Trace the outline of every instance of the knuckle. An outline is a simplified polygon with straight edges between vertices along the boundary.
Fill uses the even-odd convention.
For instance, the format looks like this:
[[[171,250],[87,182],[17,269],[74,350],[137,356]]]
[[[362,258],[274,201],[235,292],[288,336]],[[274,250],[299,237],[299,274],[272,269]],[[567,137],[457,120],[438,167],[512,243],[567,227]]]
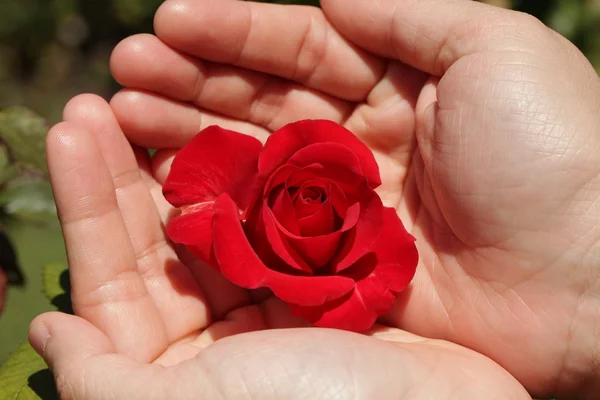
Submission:
[[[486,33],[488,38],[492,39],[492,43],[499,43],[500,50],[514,50],[529,51],[533,50],[538,51],[546,46],[540,46],[540,43],[547,43],[551,39],[550,30],[543,22],[533,15],[522,12],[512,11],[507,11],[506,15],[496,19],[495,23],[489,25]]]
[[[309,82],[318,70],[322,63],[327,53],[327,48],[329,44],[327,37],[327,31],[325,19],[322,13],[317,12],[311,9],[306,9],[309,16],[306,29],[299,44],[297,57],[298,63],[295,67],[290,79],[303,83]]]
[[[537,31],[547,31],[548,29],[547,27],[540,19],[533,15],[525,12],[513,11],[513,17],[515,21],[522,27],[529,30],[534,32]]]

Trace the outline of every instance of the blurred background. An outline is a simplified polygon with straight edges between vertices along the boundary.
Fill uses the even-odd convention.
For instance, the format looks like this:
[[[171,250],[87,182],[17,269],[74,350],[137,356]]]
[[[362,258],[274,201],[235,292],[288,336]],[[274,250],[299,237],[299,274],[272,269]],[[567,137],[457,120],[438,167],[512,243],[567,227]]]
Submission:
[[[15,347],[26,339],[27,325],[36,314],[53,308],[42,293],[42,268],[49,263],[65,263],[63,245],[45,174],[43,158],[43,136],[48,126],[59,121],[63,106],[74,95],[84,92],[94,92],[109,99],[118,87],[109,74],[108,61],[111,50],[122,38],[135,33],[152,32],[152,17],[161,0],[0,0],[0,111],[0,159],[0,263],[9,273],[12,284],[9,288],[3,315],[0,316],[0,365]],[[600,0],[488,0],[484,2],[531,13],[574,42],[600,71]],[[23,106],[35,113],[12,107]],[[284,0],[281,3],[296,3],[302,1]]]

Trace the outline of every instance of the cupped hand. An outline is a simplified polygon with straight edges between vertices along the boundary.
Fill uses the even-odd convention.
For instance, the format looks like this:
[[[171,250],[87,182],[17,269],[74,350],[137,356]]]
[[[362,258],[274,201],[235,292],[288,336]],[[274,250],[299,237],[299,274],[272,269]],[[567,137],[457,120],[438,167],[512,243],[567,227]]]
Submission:
[[[170,244],[164,233],[164,221],[171,209],[162,196],[160,184],[152,176],[146,151],[128,144],[109,105],[97,96],[85,95],[73,99],[64,110],[64,121],[51,129],[47,141],[49,169],[66,245],[70,271],[74,315],[47,313],[35,318],[30,327],[30,342],[53,370],[61,398],[66,399],[314,399],[418,399],[441,398],[482,399],[530,399],[524,388],[509,374],[490,359],[465,348],[448,342],[426,339],[392,328],[378,327],[366,336],[340,331],[310,328],[290,314],[286,306],[273,297],[255,296],[226,282],[223,278]]]
[[[413,286],[405,292],[383,322],[425,336],[449,340],[479,351],[503,365],[535,395],[593,396],[599,389],[599,292],[600,187],[599,80],[591,66],[574,46],[530,16],[465,0],[322,0],[322,11],[316,8],[215,0],[171,0],[164,3],[155,16],[156,35],[137,35],[123,41],[113,53],[112,70],[117,80],[126,87],[110,103],[128,138],[137,145],[161,149],[182,147],[200,128],[216,124],[264,139],[272,131],[297,119],[322,118],[343,123],[375,151],[384,181],[380,192],[386,204],[394,206],[417,240],[421,261]],[[160,184],[169,170],[170,152],[159,152],[152,163],[153,175]]]

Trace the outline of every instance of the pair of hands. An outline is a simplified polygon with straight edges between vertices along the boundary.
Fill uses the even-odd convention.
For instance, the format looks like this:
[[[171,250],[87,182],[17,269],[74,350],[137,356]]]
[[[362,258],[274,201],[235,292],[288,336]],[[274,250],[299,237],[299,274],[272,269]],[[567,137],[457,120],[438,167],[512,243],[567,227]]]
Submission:
[[[600,247],[600,115],[600,80],[585,58],[567,41],[529,16],[465,0],[322,0],[322,9],[220,0],[166,0],[155,16],[156,35],[130,36],[116,47],[110,64],[115,78],[126,87],[108,103],[88,94],[73,99],[65,108],[64,121],[51,129],[47,140],[49,167],[67,247],[76,317],[52,312],[38,317],[31,324],[30,341],[55,372],[61,396],[66,399],[317,398],[480,398],[517,399],[551,395],[592,399],[600,389]],[[174,153],[200,129],[215,124],[262,138],[287,123],[307,118],[333,119],[357,134],[375,153],[384,179],[380,193],[386,205],[393,205],[417,241],[421,259],[415,279],[375,330],[366,335],[304,327],[279,301],[232,286],[218,274],[166,240],[163,226],[172,210],[160,192]],[[151,159],[142,147],[160,149]]]

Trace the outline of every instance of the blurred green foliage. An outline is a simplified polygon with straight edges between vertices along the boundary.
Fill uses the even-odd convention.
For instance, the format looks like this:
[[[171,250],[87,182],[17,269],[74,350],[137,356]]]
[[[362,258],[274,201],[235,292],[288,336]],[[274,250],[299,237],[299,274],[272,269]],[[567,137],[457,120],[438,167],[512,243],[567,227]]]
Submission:
[[[544,1],[536,0],[514,0],[510,4],[516,9],[535,15],[550,27],[562,34],[580,48],[600,73],[600,0],[548,0]]]
[[[0,0],[0,108],[16,105],[23,105],[35,110],[53,122],[58,121],[63,106],[70,97],[82,92],[93,92],[109,97],[117,87],[110,77],[108,62],[111,49],[121,39],[133,33],[152,31],[152,15],[163,0]]]

